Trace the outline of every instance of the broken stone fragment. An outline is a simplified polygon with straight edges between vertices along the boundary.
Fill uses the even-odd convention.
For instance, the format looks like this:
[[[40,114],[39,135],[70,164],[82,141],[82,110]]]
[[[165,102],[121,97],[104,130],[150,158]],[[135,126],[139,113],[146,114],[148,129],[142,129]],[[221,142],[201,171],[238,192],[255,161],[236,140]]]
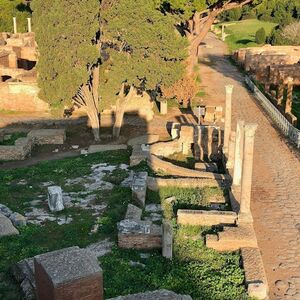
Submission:
[[[9,216],[10,219],[14,225],[15,226],[26,226],[27,222],[25,217],[22,215],[16,212],[15,212]]]
[[[61,187],[57,186],[51,186],[49,187],[48,188],[48,205],[50,210],[53,211],[62,211],[64,208],[62,193],[62,191]]]
[[[118,229],[119,233],[126,234],[136,233],[139,234],[150,234],[151,228],[151,222],[143,221],[137,221],[125,219],[118,223]]]

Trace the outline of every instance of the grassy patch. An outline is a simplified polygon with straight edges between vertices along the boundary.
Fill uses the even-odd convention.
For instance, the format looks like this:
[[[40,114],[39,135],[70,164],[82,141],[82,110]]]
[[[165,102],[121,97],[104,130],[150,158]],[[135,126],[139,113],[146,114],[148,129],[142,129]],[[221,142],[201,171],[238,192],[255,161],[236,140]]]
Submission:
[[[177,152],[179,153],[175,153],[163,159],[174,164],[178,166],[187,168],[194,169],[195,161],[194,157],[191,152],[189,155],[185,155],[181,152]]]
[[[203,230],[201,227],[191,229],[180,227],[175,231],[174,252],[174,259],[171,261],[163,258],[159,252],[153,250],[149,259],[141,259],[138,251],[117,249],[111,254],[101,258],[101,266],[104,272],[105,292],[106,298],[158,289],[168,289],[178,293],[191,295],[193,299],[217,300],[220,299],[248,299],[243,286],[244,275],[242,270],[239,265],[239,254],[235,253],[225,253],[221,254],[206,248],[201,234]],[[145,264],[144,268],[130,266],[129,261],[137,261]]]
[[[14,145],[16,140],[20,138],[26,137],[27,135],[27,133],[22,132],[18,132],[16,133],[12,133],[10,139],[6,140],[0,141],[0,145],[5,146],[9,146]]]
[[[256,19],[250,19],[246,20],[221,23],[216,25],[220,31],[223,23],[226,27],[225,28],[225,33],[229,35],[226,37],[226,41],[231,51],[241,48],[248,47],[252,47],[259,46],[255,41],[255,35],[256,31],[263,27],[265,29],[267,36],[271,33],[272,29],[277,25],[276,23],[266,22],[261,21]]]
[[[120,185],[122,181],[128,177],[129,173],[128,171],[123,169],[118,168],[109,173],[105,174],[102,179],[105,181],[109,182],[116,185]]]

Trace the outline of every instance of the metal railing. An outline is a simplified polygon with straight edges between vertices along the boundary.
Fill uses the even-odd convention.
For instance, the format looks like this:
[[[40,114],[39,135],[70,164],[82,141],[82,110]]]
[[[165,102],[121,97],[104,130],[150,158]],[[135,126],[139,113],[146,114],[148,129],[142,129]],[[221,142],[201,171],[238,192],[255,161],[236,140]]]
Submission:
[[[300,148],[300,130],[299,130],[292,125],[270,101],[258,88],[250,78],[249,76],[245,76],[245,81],[251,91],[252,91],[256,98],[268,114],[269,116],[272,120],[286,137],[287,137]]]

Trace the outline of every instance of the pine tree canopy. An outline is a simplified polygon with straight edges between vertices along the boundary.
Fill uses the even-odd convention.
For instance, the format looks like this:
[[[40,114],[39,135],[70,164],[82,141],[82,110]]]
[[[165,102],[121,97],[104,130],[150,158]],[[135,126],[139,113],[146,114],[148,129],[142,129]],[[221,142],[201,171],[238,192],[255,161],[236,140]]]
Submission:
[[[120,0],[109,9],[101,13],[104,49],[109,59],[102,65],[100,79],[100,94],[104,98],[105,102],[113,100],[118,93],[123,82],[145,90],[153,90],[162,85],[170,86],[182,77],[185,69],[183,62],[186,57],[187,40],[180,35],[175,26],[173,18],[169,15],[164,14],[158,9],[154,0]]]
[[[99,27],[99,0],[83,0],[79,1],[63,0],[33,0],[31,6],[33,13],[33,21],[34,29],[39,50],[39,61],[37,67],[39,75],[38,82],[40,89],[40,97],[50,103],[54,107],[60,107],[69,102],[76,93],[80,85],[86,83],[89,77],[88,67],[95,63],[98,59],[99,54],[93,42]]]

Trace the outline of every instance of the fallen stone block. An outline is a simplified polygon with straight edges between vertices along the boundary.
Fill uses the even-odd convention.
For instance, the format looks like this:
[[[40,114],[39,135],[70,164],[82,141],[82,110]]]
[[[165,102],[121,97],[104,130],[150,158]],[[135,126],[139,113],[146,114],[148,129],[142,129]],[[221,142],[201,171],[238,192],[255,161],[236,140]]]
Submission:
[[[66,133],[64,129],[38,129],[36,130],[32,130],[28,133],[28,137],[32,138],[33,142],[37,145],[52,144],[64,144],[64,143],[66,139]]]
[[[182,225],[203,226],[210,226],[224,224],[230,225],[231,224],[235,224],[237,219],[237,214],[233,212],[227,211],[221,211],[213,210],[209,211],[201,210],[197,210],[179,209],[177,212],[177,220],[178,224]]]
[[[10,219],[5,216],[4,215],[0,213],[0,237],[6,236],[19,234],[19,232],[13,225]]]
[[[252,248],[258,248],[256,236],[252,224],[243,224],[236,227],[224,227],[223,231],[218,233],[218,235],[206,235],[206,245],[208,248],[212,248],[218,251],[235,251],[240,249],[249,247]]]
[[[125,150],[127,149],[127,145],[123,144],[119,144],[121,145],[90,145],[88,149],[88,153],[90,154],[95,153],[108,151]]]
[[[140,293],[131,295],[121,296],[114,298],[108,299],[111,300],[192,300],[191,296],[185,295],[180,295],[168,290],[159,290],[155,291],[143,293]]]
[[[1,212],[4,216],[8,217],[13,213],[12,210],[9,209],[6,205],[2,204],[0,204],[0,214]]]
[[[148,249],[161,248],[162,244],[162,230],[161,226],[156,225],[149,221],[144,221],[122,220],[118,225],[118,245],[120,248],[135,249]]]
[[[248,295],[254,298],[263,300],[267,298],[268,292],[268,285],[265,272],[261,255],[259,248],[241,248],[241,253],[243,266],[245,273],[245,283],[248,290]]]
[[[80,299],[103,300],[103,278],[102,271],[95,256],[91,255],[91,252],[77,247],[71,247],[38,255],[34,257],[34,262],[37,298],[41,300],[76,300]]]
[[[142,209],[141,209],[138,207],[134,205],[130,204],[128,204],[127,211],[125,217],[125,219],[133,220],[137,221],[141,220],[142,213]]]
[[[50,210],[53,211],[60,211],[64,209],[64,205],[63,200],[62,191],[61,187],[57,186],[52,186],[48,187],[48,205]]]

